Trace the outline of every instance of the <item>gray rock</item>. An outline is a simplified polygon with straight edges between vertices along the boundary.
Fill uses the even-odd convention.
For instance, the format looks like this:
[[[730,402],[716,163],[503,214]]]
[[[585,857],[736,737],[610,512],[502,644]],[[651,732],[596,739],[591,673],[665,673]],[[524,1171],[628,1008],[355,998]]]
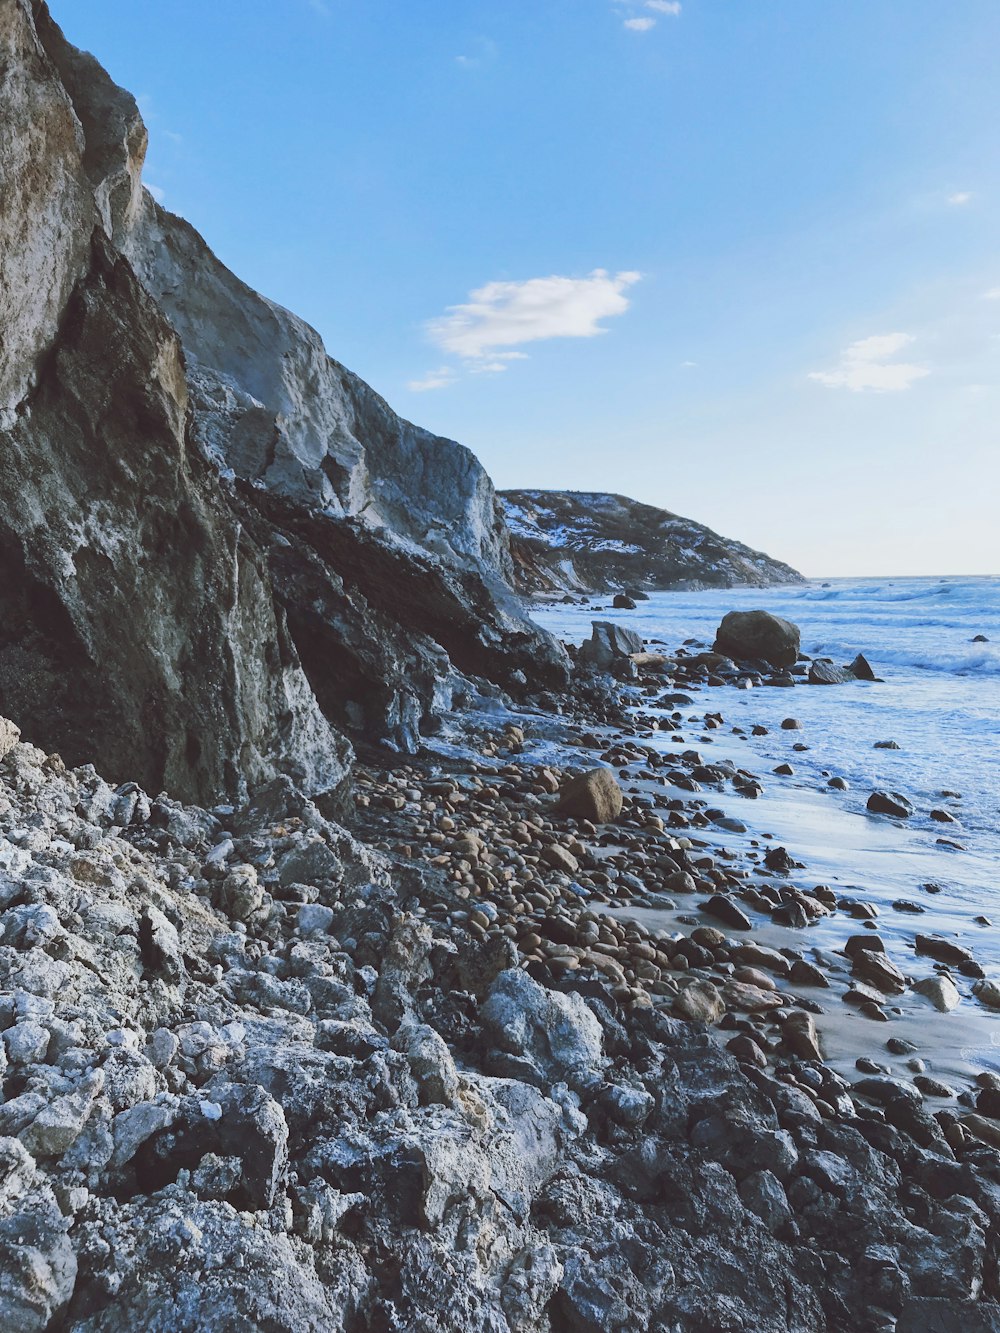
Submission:
[[[820,659],[814,659],[810,664],[807,680],[809,684],[826,685],[832,685],[845,683],[852,678],[851,674],[828,661]]]
[[[593,621],[591,638],[583,643],[579,650],[580,660],[587,662],[602,670],[608,670],[618,659],[625,659],[636,653],[641,653],[645,645],[640,635],[628,628],[609,621]]]
[[[29,1209],[0,1219],[0,1327],[13,1333],[41,1333],[56,1326],[73,1292],[77,1271],[77,1260],[66,1232],[66,1225],[52,1202],[48,1207]]]
[[[779,1180],[768,1170],[753,1173],[742,1180],[739,1187],[740,1196],[746,1205],[764,1224],[772,1234],[779,1232],[792,1220],[792,1214],[784,1188]]]
[[[336,914],[330,907],[317,903],[303,904],[297,915],[297,922],[298,930],[304,935],[325,934],[329,932],[333,923]]]
[[[142,1144],[171,1125],[176,1117],[176,1107],[167,1103],[148,1102],[141,1102],[118,1113],[114,1119],[112,1131],[114,1143],[114,1152],[110,1163],[114,1168],[119,1168],[132,1160]]]
[[[498,1056],[498,1072],[513,1073],[538,1087],[546,1088],[562,1080],[573,1085],[589,1080],[604,1061],[601,1025],[580,996],[547,990],[517,968],[500,973],[493,984],[480,1014],[484,1029]]]
[[[16,1023],[2,1035],[9,1063],[17,1065],[30,1065],[44,1060],[50,1039],[48,1029],[27,1018]]]
[[[104,1087],[104,1074],[99,1069],[83,1079],[77,1092],[59,1097],[45,1107],[19,1135],[22,1144],[36,1159],[61,1155],[67,1151],[81,1134],[93,1108],[94,1101]]]

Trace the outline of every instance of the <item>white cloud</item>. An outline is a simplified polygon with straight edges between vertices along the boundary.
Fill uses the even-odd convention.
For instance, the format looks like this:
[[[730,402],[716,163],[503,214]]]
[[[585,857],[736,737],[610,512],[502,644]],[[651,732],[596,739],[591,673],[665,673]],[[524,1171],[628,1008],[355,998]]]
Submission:
[[[436,370],[429,372],[423,379],[408,381],[406,388],[413,392],[426,392],[449,387],[454,383],[457,378],[456,372],[449,366],[442,366]]]
[[[644,32],[648,31],[654,27],[656,23],[655,18],[645,17],[638,17],[624,20],[624,27],[629,30],[639,32]]]
[[[696,361],[690,360],[685,360],[680,363],[682,368],[690,369],[691,368],[695,368],[699,365]]]
[[[680,0],[645,0],[645,7],[655,12],[676,17],[680,15],[682,7]]]
[[[468,302],[450,307],[443,316],[428,323],[427,330],[431,340],[441,348],[470,362],[484,361],[494,363],[524,357],[524,353],[500,349],[514,349],[531,342],[553,338],[590,337],[607,332],[600,321],[625,313],[630,303],[624,292],[641,278],[638,272],[625,271],[612,275],[600,268],[583,278],[574,278],[555,275],[519,281],[495,281],[471,292]]]
[[[909,389],[915,382],[931,373],[927,368],[911,363],[890,360],[914,341],[913,336],[904,332],[874,336],[854,342],[843,351],[837,365],[832,370],[810,372],[808,377],[830,388],[845,388],[854,392],[870,390],[878,392],[895,392]]]
[[[959,191],[948,196],[947,203],[952,206],[963,206],[967,204],[972,200],[973,196],[972,192],[966,191]]]
[[[143,181],[145,187],[156,201],[158,203],[162,204],[166,197],[166,191],[161,187],[149,181]]]
[[[1000,300],[1000,286],[989,289],[983,295],[983,299],[990,300]]]

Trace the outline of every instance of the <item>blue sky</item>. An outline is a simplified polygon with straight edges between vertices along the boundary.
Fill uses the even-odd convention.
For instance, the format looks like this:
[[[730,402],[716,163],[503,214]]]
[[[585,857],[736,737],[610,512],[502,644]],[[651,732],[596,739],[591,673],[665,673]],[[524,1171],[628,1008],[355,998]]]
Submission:
[[[474,448],[498,485],[616,490],[706,522],[815,574],[1000,573],[1000,78],[1000,9],[995,0],[835,0],[622,0],[174,0],[163,6],[124,0],[52,0],[53,17],[139,98],[151,134],[145,179],[249,283],[313,323],[333,355],[363,376],[405,416]]]

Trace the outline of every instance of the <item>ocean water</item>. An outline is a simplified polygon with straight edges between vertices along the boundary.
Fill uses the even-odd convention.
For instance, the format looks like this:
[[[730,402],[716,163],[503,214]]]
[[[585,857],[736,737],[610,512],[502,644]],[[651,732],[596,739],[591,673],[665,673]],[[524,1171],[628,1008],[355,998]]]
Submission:
[[[531,616],[559,637],[577,644],[589,636],[592,619],[611,619],[637,630],[650,644],[672,650],[690,638],[710,647],[725,612],[762,608],[799,625],[803,652],[846,664],[862,651],[883,682],[742,691],[727,687],[698,690],[692,707],[682,707],[684,742],[711,757],[730,757],[761,777],[766,793],[756,802],[708,789],[706,799],[748,824],[748,835],[716,834],[719,847],[740,848],[767,831],[808,867],[793,880],[803,888],[823,882],[877,905],[879,931],[897,962],[914,977],[932,973],[932,963],[912,952],[915,934],[939,931],[969,946],[990,977],[1000,982],[1000,579],[950,577],[815,581],[803,586],[653,594],[634,611],[613,611],[609,598],[594,598],[588,607],[534,604]],[[1000,1068],[1000,1015],[985,1011],[962,979],[963,1002],[953,1014],[934,1016],[942,1069]],[[796,939],[759,919],[760,937],[771,943],[837,949],[861,924],[838,913]],[[916,807],[912,819],[899,821],[869,815],[864,806],[876,787],[902,792]],[[910,995],[899,1002],[918,1031],[932,1012],[924,1001]],[[846,1056],[857,1047],[857,1031],[844,1034],[838,1019],[829,1041]],[[723,713],[725,727],[707,733],[697,724],[707,711]],[[925,914],[912,916],[892,909],[899,898],[920,904]],[[929,819],[933,807],[949,810],[959,822],[945,825]],[[739,737],[731,727],[749,732],[754,723],[769,728],[766,737]],[[668,733],[647,742],[669,751],[677,748]],[[842,792],[826,786],[830,775],[843,776],[850,788]],[[792,763],[795,775],[781,778],[771,771],[780,762]],[[786,716],[799,719],[801,731],[781,730]],[[896,740],[899,750],[874,749],[883,740]],[[793,752],[795,742],[805,742],[809,750]]]

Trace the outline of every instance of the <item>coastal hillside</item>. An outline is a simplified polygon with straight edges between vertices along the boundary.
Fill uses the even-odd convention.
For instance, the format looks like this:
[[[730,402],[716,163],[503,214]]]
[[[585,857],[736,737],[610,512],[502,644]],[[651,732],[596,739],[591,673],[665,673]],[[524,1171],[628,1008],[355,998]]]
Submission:
[[[541,490],[509,490],[499,493],[510,533],[516,585],[523,593],[576,592],[605,592],[623,588],[656,589],[744,586],[763,586],[802,581],[802,576],[788,565],[681,516],[616,494]]]
[[[133,97],[114,84],[94,58],[69,46],[43,4],[6,0],[0,7],[0,77],[8,131],[0,148],[0,294],[4,352],[0,373],[0,696],[29,739],[57,748],[69,763],[95,762],[106,772],[196,800],[238,796],[253,784],[285,773],[315,791],[337,791],[351,758],[344,731],[412,750],[434,710],[474,696],[483,679],[516,693],[565,680],[565,656],[550,638],[523,618],[511,592],[508,540],[489,477],[469,450],[400,419],[372,389],[327,355],[316,331],[253,291],[220,264],[193,227],[160,208],[141,181],[148,135]]]

